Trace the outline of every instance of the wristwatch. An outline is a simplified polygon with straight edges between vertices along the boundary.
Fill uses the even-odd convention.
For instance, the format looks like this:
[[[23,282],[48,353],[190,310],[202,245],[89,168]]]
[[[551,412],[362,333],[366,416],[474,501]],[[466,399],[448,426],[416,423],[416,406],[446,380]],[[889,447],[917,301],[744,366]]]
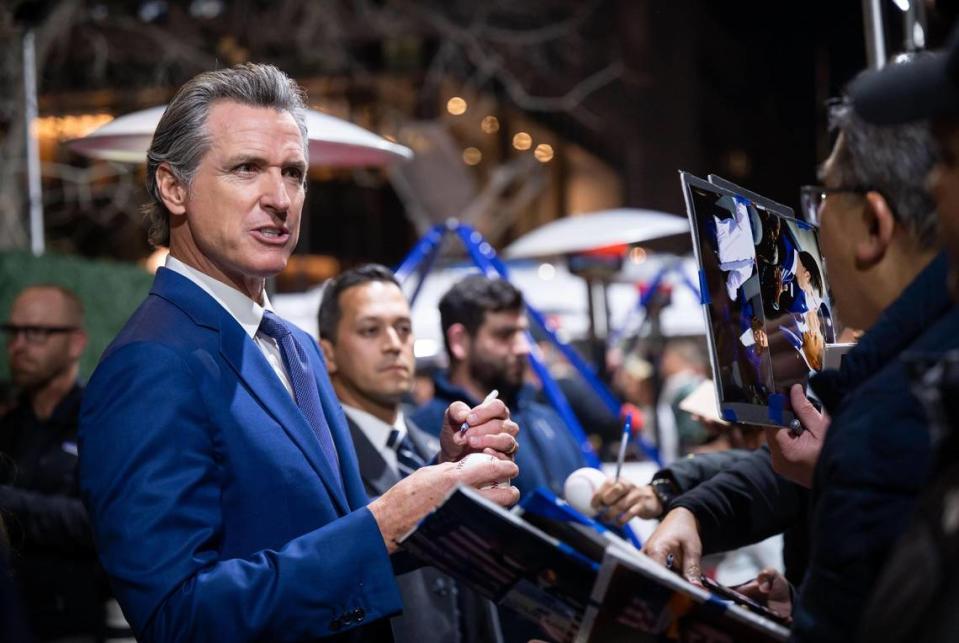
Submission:
[[[662,512],[661,516],[668,512],[671,502],[682,492],[672,480],[667,477],[654,478],[649,484],[654,494],[660,502],[662,507]]]

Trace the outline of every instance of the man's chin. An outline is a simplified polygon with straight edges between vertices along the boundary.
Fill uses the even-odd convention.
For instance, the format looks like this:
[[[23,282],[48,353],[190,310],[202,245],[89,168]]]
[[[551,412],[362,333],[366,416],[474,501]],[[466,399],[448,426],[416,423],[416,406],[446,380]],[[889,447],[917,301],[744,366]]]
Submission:
[[[264,279],[274,277],[285,270],[292,252],[292,248],[282,247],[261,249],[254,255],[250,254],[255,258],[249,267],[252,276]]]

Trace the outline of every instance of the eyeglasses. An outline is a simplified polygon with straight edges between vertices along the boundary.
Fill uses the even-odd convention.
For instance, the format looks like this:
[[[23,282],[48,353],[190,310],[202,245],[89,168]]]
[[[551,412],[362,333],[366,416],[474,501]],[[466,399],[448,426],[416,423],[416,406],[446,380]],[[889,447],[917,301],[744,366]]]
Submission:
[[[49,337],[54,334],[70,332],[78,330],[77,326],[49,326],[17,325],[8,323],[0,325],[0,330],[5,336],[7,343],[12,343],[18,335],[22,334],[28,343],[35,344],[41,344],[46,342]]]
[[[854,194],[863,195],[873,190],[869,188],[843,187],[841,188],[829,188],[817,185],[805,185],[800,188],[800,202],[801,210],[805,220],[809,223],[816,226],[820,225],[820,212],[824,201],[830,194]]]

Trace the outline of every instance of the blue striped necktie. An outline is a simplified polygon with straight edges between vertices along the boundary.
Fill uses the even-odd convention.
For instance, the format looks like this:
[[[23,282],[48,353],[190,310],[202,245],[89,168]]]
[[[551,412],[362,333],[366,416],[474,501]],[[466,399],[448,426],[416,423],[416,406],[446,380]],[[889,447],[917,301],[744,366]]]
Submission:
[[[334,472],[337,481],[342,489],[343,484],[338,462],[338,457],[329,426],[324,415],[317,385],[304,350],[286,323],[271,311],[266,310],[259,328],[261,332],[277,341],[285,368],[290,379],[296,403],[317,437],[322,450]]]
[[[387,447],[393,449],[397,455],[397,467],[401,477],[405,477],[409,475],[414,471],[425,465],[425,461],[418,454],[413,443],[408,433],[403,432],[402,437],[399,430],[393,427],[387,441]]]

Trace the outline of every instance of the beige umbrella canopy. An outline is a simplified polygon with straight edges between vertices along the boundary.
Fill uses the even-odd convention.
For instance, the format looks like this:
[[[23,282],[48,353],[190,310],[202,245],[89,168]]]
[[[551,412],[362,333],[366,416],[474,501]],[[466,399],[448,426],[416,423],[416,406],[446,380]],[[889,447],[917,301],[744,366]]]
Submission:
[[[405,161],[414,157],[410,148],[395,143],[350,122],[315,110],[307,110],[306,119],[309,142],[309,160],[311,165],[343,167],[384,167],[398,161]],[[143,163],[155,130],[166,106],[158,106],[124,115],[112,120],[86,136],[69,142],[68,146],[77,153],[96,159],[132,163]]]
[[[641,245],[655,251],[688,252],[691,248],[689,223],[686,218],[652,210],[634,209],[615,209],[562,218],[542,226],[517,239],[503,251],[504,256],[510,258],[532,258],[573,254],[621,245]]]

